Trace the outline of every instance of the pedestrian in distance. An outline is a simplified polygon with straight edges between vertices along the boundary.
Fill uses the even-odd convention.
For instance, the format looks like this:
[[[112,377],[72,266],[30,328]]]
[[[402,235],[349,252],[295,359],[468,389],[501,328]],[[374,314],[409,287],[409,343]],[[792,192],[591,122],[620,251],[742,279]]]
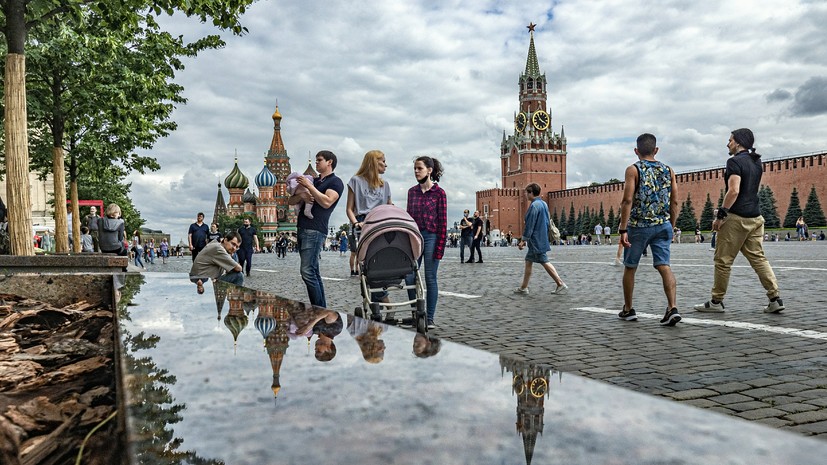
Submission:
[[[207,244],[207,238],[209,231],[209,227],[204,222],[204,212],[198,212],[196,222],[191,224],[188,231],[188,243],[192,256],[192,261],[194,262],[198,254]]]
[[[427,327],[432,330],[435,326],[435,316],[438,300],[438,280],[437,276],[439,264],[444,255],[447,236],[447,197],[445,191],[437,184],[443,173],[442,164],[435,158],[427,156],[419,156],[414,163],[414,175],[418,183],[409,189],[407,199],[407,212],[415,220],[423,238],[423,253],[418,260],[418,266],[424,266],[426,293]],[[408,285],[414,285],[414,276],[410,275],[405,279]],[[408,297],[412,300],[416,298],[414,289],[408,289]]]
[[[472,243],[473,245],[473,221],[469,219],[470,211],[466,209],[463,213],[463,218],[459,221],[460,235],[460,263],[465,263],[465,248],[467,247],[473,255]]]
[[[248,217],[244,217],[242,226],[237,230],[238,234],[241,239],[241,244],[237,252],[239,260],[239,264],[245,269],[246,276],[249,277],[250,275],[253,254],[261,249],[259,247],[259,242],[257,234],[257,229],[251,225],[251,219]]]
[[[525,187],[526,197],[530,203],[525,215],[524,231],[518,244],[519,251],[528,246],[528,250],[525,259],[525,266],[522,284],[513,291],[517,294],[529,294],[528,284],[532,273],[533,264],[538,263],[543,267],[556,284],[556,288],[551,294],[565,294],[569,287],[563,282],[554,266],[550,262],[546,253],[551,250],[549,240],[549,213],[547,204],[540,197],[541,187],[536,183],[530,183]]]
[[[481,250],[481,245],[483,238],[483,222],[480,216],[479,210],[474,212],[472,227],[472,242],[470,258],[466,263],[484,263],[483,262]],[[478,259],[475,262],[474,257],[476,251]]]
[[[634,151],[638,158],[637,162],[627,167],[625,171],[625,182],[621,206],[620,241],[624,248],[623,309],[618,315],[621,320],[630,321],[638,320],[633,304],[633,295],[635,284],[635,275],[641,256],[647,247],[651,248],[654,266],[661,276],[667,301],[667,309],[659,324],[666,326],[675,326],[681,319],[676,303],[676,281],[670,265],[670,253],[678,212],[678,196],[674,169],[655,159],[658,149],[655,135],[644,133],[637,138],[637,146]]]
[[[730,157],[727,161],[724,177],[726,193],[713,223],[713,231],[718,231],[714,257],[714,277],[710,300],[694,307],[697,312],[722,313],[725,309],[723,301],[726,294],[732,265],[739,252],[744,256],[758,276],[769,300],[769,304],[762,309],[766,313],[777,313],[785,309],[773,270],[763,251],[764,221],[759,205],[758,192],[763,172],[761,157],[754,149],[754,135],[750,129],[743,128],[732,131],[727,146]]]
[[[337,163],[337,156],[331,151],[324,150],[317,153],[315,159],[315,166],[318,176],[311,181],[304,177],[300,177],[297,182],[307,190],[297,194],[293,194],[288,200],[288,205],[296,205],[302,202],[313,202],[312,211],[313,219],[305,215],[298,215],[297,227],[298,231],[298,246],[300,257],[300,273],[307,289],[309,299],[311,304],[321,307],[327,307],[324,289],[319,268],[319,258],[328,233],[328,225],[330,217],[337,204],[344,189],[344,185],[340,178],[334,174]]]

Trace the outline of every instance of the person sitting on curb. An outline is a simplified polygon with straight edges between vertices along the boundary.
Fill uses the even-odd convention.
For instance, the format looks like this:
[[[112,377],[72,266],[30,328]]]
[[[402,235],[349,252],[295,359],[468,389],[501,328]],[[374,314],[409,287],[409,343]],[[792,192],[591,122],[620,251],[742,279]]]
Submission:
[[[224,238],[222,242],[211,242],[200,251],[193,263],[189,274],[191,281],[197,285],[199,294],[204,292],[203,284],[206,279],[215,279],[242,286],[244,278],[241,267],[232,257],[240,245],[240,238],[237,232],[229,232]]]

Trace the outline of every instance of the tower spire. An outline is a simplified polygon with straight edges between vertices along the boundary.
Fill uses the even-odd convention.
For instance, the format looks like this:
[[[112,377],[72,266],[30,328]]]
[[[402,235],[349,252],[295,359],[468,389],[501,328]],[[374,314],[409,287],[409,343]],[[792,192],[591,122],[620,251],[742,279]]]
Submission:
[[[530,33],[530,42],[527,60],[525,70],[525,75],[532,77],[540,77],[540,71],[537,57],[535,49],[534,38],[534,30],[537,24],[531,23],[527,27]]]
[[[269,157],[276,155],[287,155],[286,151],[280,132],[280,124],[282,117],[279,111],[278,102],[277,103],[272,118],[274,122],[274,134],[267,155]]]

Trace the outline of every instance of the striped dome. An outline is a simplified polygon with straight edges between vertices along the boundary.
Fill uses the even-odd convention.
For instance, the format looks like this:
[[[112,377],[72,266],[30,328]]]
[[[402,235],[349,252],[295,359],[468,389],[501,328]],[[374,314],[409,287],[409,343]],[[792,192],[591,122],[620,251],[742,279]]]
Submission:
[[[233,315],[229,314],[225,317],[224,322],[225,326],[229,329],[233,336],[234,342],[237,341],[238,336],[243,329],[247,326],[248,322],[248,318],[245,314],[237,315]]]
[[[254,320],[254,325],[261,334],[264,339],[271,333],[276,326],[276,322],[275,318],[271,317],[263,317],[260,315]]]
[[[249,181],[247,177],[240,171],[236,158],[234,167],[230,174],[225,178],[224,185],[229,189],[246,189],[249,185]]]
[[[242,196],[242,199],[241,197],[243,203],[249,203],[256,204],[257,199],[255,195],[251,192],[249,188],[248,188]]]
[[[276,177],[268,168],[265,163],[265,165],[259,173],[255,178],[255,182],[258,187],[271,187],[276,185],[277,181]]]

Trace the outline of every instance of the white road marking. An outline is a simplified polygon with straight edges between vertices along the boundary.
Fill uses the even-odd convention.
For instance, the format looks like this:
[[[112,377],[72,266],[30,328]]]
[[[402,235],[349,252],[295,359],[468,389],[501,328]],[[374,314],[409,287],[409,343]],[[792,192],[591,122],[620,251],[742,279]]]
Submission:
[[[322,276],[321,279],[325,280],[334,281],[345,281],[349,279],[343,278],[338,278],[326,277]]]
[[[275,273],[279,272],[277,270],[263,269],[252,269],[253,271],[257,271],[271,273]]]
[[[712,325],[768,332],[772,333],[797,336],[814,339],[823,340],[827,340],[827,333],[810,330],[802,330],[802,329],[734,321],[716,320],[682,316],[681,323],[707,325]],[[579,307],[573,309],[599,313],[616,315],[619,311],[596,307]],[[654,314],[643,313],[637,312],[639,318],[653,319],[660,320],[663,316]]]
[[[439,294],[442,295],[461,298],[472,299],[482,297],[478,295],[471,295],[467,294],[457,293],[446,291],[439,291]]]

